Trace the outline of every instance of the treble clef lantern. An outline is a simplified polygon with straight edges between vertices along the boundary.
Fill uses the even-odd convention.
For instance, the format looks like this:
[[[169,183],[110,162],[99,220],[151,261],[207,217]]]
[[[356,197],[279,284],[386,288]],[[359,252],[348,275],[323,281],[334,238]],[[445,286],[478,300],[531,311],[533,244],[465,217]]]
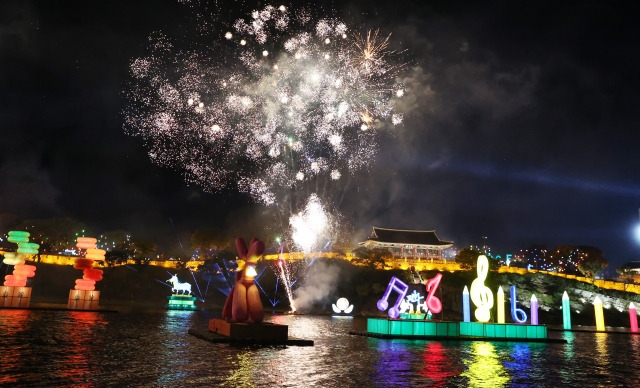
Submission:
[[[482,322],[488,322],[490,319],[490,310],[493,306],[494,302],[492,293],[489,287],[485,286],[484,282],[486,279],[489,267],[488,258],[484,255],[479,255],[477,262],[477,272],[478,276],[471,284],[470,296],[472,301],[476,307],[475,314],[477,321]]]

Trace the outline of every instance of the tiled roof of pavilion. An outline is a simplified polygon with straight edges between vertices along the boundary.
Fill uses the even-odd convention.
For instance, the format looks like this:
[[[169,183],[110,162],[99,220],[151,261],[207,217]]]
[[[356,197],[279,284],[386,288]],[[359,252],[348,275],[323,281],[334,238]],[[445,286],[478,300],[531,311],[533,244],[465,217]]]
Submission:
[[[449,246],[454,243],[451,241],[444,241],[439,238],[434,230],[425,231],[417,230],[408,230],[394,229],[375,227],[374,225],[372,233],[368,240],[383,243],[397,244],[416,245]]]

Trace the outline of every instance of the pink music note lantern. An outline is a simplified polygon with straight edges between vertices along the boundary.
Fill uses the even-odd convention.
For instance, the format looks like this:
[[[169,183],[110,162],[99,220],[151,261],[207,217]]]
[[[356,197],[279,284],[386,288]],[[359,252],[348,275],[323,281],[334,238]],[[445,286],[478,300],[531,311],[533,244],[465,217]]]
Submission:
[[[442,274],[438,273],[435,277],[427,281],[426,288],[428,295],[425,302],[430,312],[434,314],[442,312],[442,303],[438,298],[434,296],[434,294],[442,278]]]
[[[377,302],[377,306],[380,311],[385,311],[389,306],[388,299],[392,291],[395,291],[399,294],[397,299],[393,306],[389,308],[388,313],[389,317],[394,318],[398,318],[399,314],[399,307],[408,292],[409,286],[398,278],[394,276],[392,276],[388,286],[382,298]]]

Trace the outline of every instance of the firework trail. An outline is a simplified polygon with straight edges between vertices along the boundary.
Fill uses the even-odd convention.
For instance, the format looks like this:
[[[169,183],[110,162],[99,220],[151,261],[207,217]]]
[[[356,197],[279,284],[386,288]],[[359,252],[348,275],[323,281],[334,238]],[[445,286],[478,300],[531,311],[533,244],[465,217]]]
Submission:
[[[388,38],[377,31],[352,31],[345,22],[333,17],[317,17],[307,9],[291,10],[284,6],[267,6],[233,22],[199,18],[191,33],[180,39],[171,39],[158,31],[149,36],[148,54],[132,60],[130,85],[125,92],[127,106],[124,112],[126,133],[143,138],[150,157],[155,163],[180,170],[188,183],[197,184],[211,192],[235,185],[239,191],[248,193],[257,202],[276,207],[288,216],[306,206],[312,193],[330,202],[353,175],[369,166],[376,152],[377,132],[401,123],[403,115],[394,111],[394,100],[403,97],[404,86],[395,81],[402,66],[393,63],[397,55],[388,48]]]
[[[282,283],[284,284],[287,297],[289,301],[291,311],[294,312],[296,311],[293,295],[292,289],[292,285],[290,280],[291,276],[288,274],[289,270],[286,263],[283,258],[283,245],[281,245],[279,261],[278,259],[277,264],[280,273],[273,271],[282,279]]]

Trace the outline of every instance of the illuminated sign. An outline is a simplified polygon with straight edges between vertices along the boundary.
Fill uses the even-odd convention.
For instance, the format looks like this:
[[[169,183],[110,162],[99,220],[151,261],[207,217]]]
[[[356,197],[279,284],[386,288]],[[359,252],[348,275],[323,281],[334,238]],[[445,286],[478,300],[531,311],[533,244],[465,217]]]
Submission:
[[[505,262],[507,266],[509,266],[511,261],[512,254],[506,254],[505,257]],[[495,258],[493,259],[499,260],[503,257],[501,255],[497,255],[493,257]]]
[[[475,314],[476,319],[480,322],[488,322],[490,319],[490,311],[494,304],[493,295],[490,289],[484,285],[487,275],[489,267],[488,258],[484,255],[479,255],[477,262],[477,271],[478,277],[471,283],[470,295],[471,299],[476,307]]]

